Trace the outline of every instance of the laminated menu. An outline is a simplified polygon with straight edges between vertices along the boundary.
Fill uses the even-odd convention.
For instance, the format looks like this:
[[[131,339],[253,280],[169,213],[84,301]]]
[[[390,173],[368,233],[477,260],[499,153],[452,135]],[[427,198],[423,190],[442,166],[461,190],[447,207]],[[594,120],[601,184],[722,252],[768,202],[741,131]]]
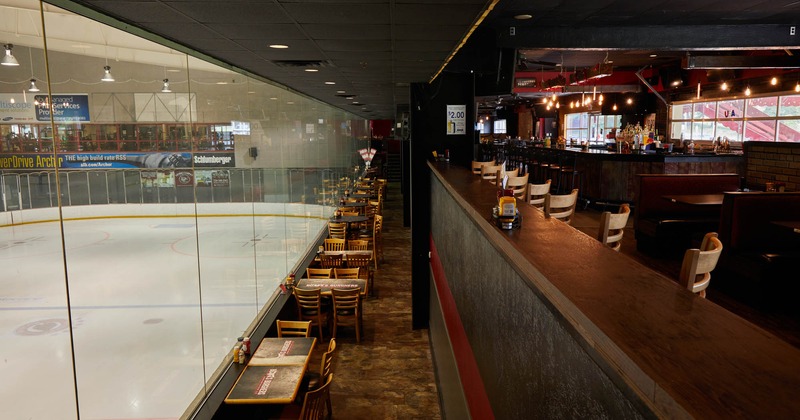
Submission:
[[[292,337],[280,338],[270,337],[263,339],[250,360],[249,365],[305,365],[315,341],[315,338],[300,337]]]

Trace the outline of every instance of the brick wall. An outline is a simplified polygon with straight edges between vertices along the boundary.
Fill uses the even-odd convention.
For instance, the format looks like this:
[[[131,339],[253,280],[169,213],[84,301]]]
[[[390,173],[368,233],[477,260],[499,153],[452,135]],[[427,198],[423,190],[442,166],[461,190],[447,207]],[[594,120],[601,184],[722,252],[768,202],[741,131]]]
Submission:
[[[766,182],[785,182],[786,191],[800,191],[800,143],[749,142],[744,142],[745,170],[745,175],[747,186],[752,189],[763,190]]]

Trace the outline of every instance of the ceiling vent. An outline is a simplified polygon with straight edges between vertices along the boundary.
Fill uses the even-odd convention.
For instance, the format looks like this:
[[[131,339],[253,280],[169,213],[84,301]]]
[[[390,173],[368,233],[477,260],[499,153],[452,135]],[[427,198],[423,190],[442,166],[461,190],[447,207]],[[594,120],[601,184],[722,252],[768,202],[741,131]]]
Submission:
[[[327,60],[271,60],[271,62],[277,66],[281,67],[300,68],[313,68],[330,67],[333,65]]]

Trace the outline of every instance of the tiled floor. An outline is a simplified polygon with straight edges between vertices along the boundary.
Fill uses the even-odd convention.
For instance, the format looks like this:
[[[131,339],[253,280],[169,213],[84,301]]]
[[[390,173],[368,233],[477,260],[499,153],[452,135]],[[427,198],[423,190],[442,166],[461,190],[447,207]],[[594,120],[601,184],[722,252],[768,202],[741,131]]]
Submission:
[[[364,330],[361,343],[356,343],[353,328],[339,330],[334,367],[334,382],[331,388],[334,418],[351,419],[441,419],[427,330],[413,330],[411,326],[411,275],[410,228],[403,227],[402,198],[399,185],[389,185],[388,197],[384,207],[384,225],[383,242],[385,257],[375,276],[375,296],[364,300]],[[321,354],[315,354],[314,364]]]

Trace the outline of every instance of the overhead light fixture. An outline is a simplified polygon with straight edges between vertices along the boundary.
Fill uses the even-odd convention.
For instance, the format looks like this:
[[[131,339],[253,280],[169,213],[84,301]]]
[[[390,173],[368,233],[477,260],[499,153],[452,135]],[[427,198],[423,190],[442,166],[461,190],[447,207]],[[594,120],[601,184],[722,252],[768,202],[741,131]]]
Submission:
[[[612,107],[612,110],[616,111],[617,110],[617,106],[615,103]]]
[[[721,86],[721,90],[725,90],[726,91],[728,90],[728,86],[727,82],[723,82]]]
[[[795,87],[795,92],[800,92],[800,82],[798,82]]]
[[[308,68],[303,71],[310,72],[317,72],[320,70],[313,68]]]
[[[771,85],[775,86],[776,84],[777,86],[778,81],[777,77],[772,77],[771,82],[770,80]]]
[[[324,84],[329,85],[334,85],[337,83],[333,81],[327,81],[325,82],[324,83]]]
[[[107,65],[105,66],[104,67],[104,74],[101,79],[101,81],[108,82],[114,82],[115,80],[111,73],[110,72],[111,67]]]
[[[172,91],[170,88],[169,79],[165,78],[164,80],[163,78],[163,86],[161,92],[164,93],[171,93]]]
[[[632,98],[628,98],[626,102],[629,105],[631,105],[633,102]]]
[[[37,79],[34,78],[30,79],[30,85],[28,89],[29,92],[39,92],[40,90],[35,84],[36,80]]]
[[[749,86],[747,86],[747,87],[744,93],[745,93],[746,96],[750,96],[751,94],[751,90]]]
[[[649,57],[651,58],[655,58],[659,55],[655,54],[650,54]]]
[[[5,51],[5,55],[0,63],[5,66],[19,66],[19,63],[12,53],[13,45],[11,44],[4,44]]]
[[[527,20],[532,18],[533,16],[530,14],[519,14],[514,16],[514,19],[519,20]]]
[[[282,44],[272,44],[268,47],[275,49],[288,49],[289,47],[288,45]]]

